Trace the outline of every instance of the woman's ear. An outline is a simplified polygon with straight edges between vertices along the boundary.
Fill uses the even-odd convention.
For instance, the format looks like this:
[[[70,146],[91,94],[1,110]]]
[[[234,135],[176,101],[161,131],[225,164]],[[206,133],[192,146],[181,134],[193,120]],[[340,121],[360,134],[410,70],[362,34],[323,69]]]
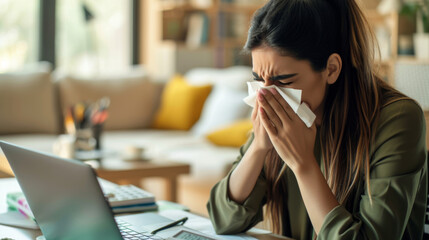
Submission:
[[[342,66],[342,61],[340,55],[336,53],[334,53],[330,55],[327,61],[326,72],[327,82],[328,84],[332,84],[336,82],[341,72]]]

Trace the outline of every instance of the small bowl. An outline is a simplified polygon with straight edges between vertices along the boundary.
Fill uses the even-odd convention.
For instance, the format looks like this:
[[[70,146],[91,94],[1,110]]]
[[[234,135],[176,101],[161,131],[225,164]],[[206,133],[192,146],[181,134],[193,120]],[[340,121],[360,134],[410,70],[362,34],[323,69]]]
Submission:
[[[136,146],[132,145],[127,147],[126,147],[123,153],[123,160],[128,161],[143,161],[148,160],[144,158],[144,151],[145,151],[144,147]]]

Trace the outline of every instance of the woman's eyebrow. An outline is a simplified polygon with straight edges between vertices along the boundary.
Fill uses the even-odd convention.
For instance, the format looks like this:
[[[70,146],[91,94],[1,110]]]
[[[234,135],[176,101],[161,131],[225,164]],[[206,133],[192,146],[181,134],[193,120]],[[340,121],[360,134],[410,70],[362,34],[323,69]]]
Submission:
[[[287,74],[274,76],[270,77],[270,80],[273,81],[277,81],[286,79],[291,78],[299,74],[295,73],[292,73],[294,74]],[[252,72],[252,75],[256,78],[260,78],[258,74],[254,72]]]
[[[260,78],[258,74],[252,71],[252,75],[256,78]]]

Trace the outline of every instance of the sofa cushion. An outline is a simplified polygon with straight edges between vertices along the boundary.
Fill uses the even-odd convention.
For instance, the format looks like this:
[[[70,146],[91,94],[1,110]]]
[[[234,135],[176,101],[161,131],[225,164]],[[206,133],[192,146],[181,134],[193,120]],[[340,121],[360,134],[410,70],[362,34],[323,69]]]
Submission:
[[[247,95],[247,91],[233,89],[227,86],[216,84],[213,90],[206,101],[200,118],[197,123],[193,126],[192,131],[195,135],[203,136],[224,126],[232,123],[238,120],[245,118],[250,115],[251,108],[246,105],[243,100]]]
[[[219,146],[223,146],[238,147],[242,146],[246,142],[250,135],[249,135],[253,127],[252,123],[250,119],[245,119],[236,122],[216,131],[212,132],[207,135],[207,139],[211,142]]]
[[[59,87],[62,110],[70,106],[80,102],[94,102],[104,97],[110,97],[110,105],[108,110],[109,116],[103,129],[110,130],[140,129],[149,127],[153,119],[155,111],[159,102],[159,96],[162,90],[162,85],[150,81],[146,76],[130,76],[122,78],[118,77],[114,78],[100,78],[92,79],[72,77],[68,76],[59,80]]]
[[[40,133],[59,133],[60,126],[54,91],[54,86],[52,81],[50,72],[42,70],[40,71],[27,71],[20,73],[0,74],[0,134]]]
[[[247,91],[247,86],[246,82],[253,80],[252,72],[252,68],[248,66],[234,66],[227,68],[220,69],[212,68],[196,68],[189,71],[185,74],[185,78],[188,83],[192,85],[205,85],[209,84],[216,85],[221,85],[230,88],[230,89]]]
[[[189,85],[182,76],[177,75],[168,82],[163,92],[160,109],[159,109],[152,127],[160,129],[189,130],[199,118],[206,99],[210,93],[212,88],[212,85],[196,86]]]

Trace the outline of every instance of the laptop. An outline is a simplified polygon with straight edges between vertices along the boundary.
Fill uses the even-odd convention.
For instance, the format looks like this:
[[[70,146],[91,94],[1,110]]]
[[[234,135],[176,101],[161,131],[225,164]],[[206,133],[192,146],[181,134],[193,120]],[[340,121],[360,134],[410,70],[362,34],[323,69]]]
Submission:
[[[213,240],[213,237],[180,225],[168,228],[151,235],[151,232],[175,221],[154,213],[143,213],[114,217],[110,206],[105,198],[94,171],[90,166],[77,160],[67,159],[17,146],[0,140],[0,145],[11,167],[44,236],[48,240],[64,239],[76,240],[74,239],[84,240],[101,239],[105,240],[130,239],[191,239]]]

